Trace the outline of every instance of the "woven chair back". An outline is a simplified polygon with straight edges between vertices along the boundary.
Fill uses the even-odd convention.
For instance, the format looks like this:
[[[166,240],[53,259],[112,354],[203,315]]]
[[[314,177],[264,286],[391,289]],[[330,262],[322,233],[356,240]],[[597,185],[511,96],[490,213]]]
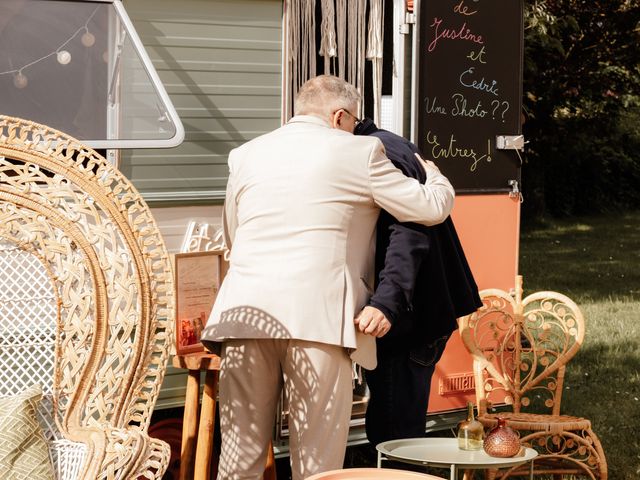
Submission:
[[[522,277],[517,277],[515,296],[498,289],[483,290],[480,294],[484,305],[476,312],[459,320],[462,339],[474,359],[476,390],[480,412],[485,413],[489,407],[503,403],[510,405],[514,412],[559,414],[563,387],[565,364],[576,354],[584,339],[584,320],[579,308],[571,299],[557,292],[537,292],[522,299]]]
[[[0,240],[0,396],[16,395],[36,382],[42,386],[43,398],[39,408],[40,422],[50,440],[59,438],[52,414],[53,408],[52,399],[58,305],[58,300],[51,277],[41,259],[5,237]]]
[[[0,396],[10,395],[38,382],[45,393],[42,411],[43,425],[49,437],[83,441],[90,429],[132,428],[146,431],[163,377],[171,343],[174,299],[170,261],[165,246],[149,209],[130,182],[100,155],[61,133],[28,121],[0,116]]]

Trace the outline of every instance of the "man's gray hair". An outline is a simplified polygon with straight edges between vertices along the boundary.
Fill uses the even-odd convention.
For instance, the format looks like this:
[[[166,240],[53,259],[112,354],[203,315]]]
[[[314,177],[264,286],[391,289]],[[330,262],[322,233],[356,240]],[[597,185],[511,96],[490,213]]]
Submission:
[[[335,76],[329,75],[321,75],[312,78],[303,84],[298,93],[294,103],[294,115],[315,115],[324,118],[330,117],[334,112],[340,109],[348,109],[353,115],[357,115],[357,109],[361,98],[360,94],[354,86],[343,80]]]

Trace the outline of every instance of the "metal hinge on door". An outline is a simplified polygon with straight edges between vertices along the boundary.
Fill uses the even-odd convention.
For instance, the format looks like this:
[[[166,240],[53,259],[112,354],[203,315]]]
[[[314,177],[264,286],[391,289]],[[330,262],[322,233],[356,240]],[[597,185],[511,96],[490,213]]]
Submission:
[[[405,23],[399,25],[399,32],[402,34],[409,34],[409,30],[410,30],[409,26],[415,24],[416,22],[416,17],[415,13],[411,13],[407,12],[406,14],[405,12]]]

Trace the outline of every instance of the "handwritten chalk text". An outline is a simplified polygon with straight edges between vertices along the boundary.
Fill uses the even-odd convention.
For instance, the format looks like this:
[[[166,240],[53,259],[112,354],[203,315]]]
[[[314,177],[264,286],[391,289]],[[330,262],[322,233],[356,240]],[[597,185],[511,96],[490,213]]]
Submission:
[[[484,44],[483,36],[474,34],[467,26],[465,21],[459,29],[449,28],[441,28],[442,24],[442,19],[435,17],[433,23],[429,26],[434,29],[434,37],[428,46],[427,51],[431,52],[435,50],[438,44],[441,39],[458,40],[468,41],[480,44]]]
[[[498,97],[498,88],[496,80],[492,80],[491,84],[486,83],[484,77],[481,78],[481,80],[473,80],[468,77],[474,74],[475,67],[471,67],[466,70],[460,75],[459,80],[462,85],[468,88],[472,88],[492,94]]]
[[[482,102],[479,100],[476,105],[472,108],[467,108],[467,100],[464,95],[459,93],[454,93],[451,97],[454,102],[454,106],[451,110],[451,116],[463,116],[469,118],[483,118],[487,115],[488,111],[482,108]]]
[[[443,107],[437,104],[437,97],[433,97],[433,99],[428,98],[430,97],[425,97],[425,110],[427,114],[434,114],[447,115],[447,110]]]
[[[496,111],[500,106],[500,112],[502,123],[506,122],[505,121],[505,115],[508,110],[509,110],[510,106],[510,105],[508,101],[503,101],[501,102],[497,100],[493,100],[491,103],[492,107],[493,105],[492,114],[492,118],[496,120]]]
[[[482,46],[480,50],[477,52],[472,50],[466,57],[472,61],[476,62],[476,61],[483,64],[486,64],[486,61],[484,59],[485,50],[485,46]]]
[[[475,171],[479,162],[483,160],[487,162],[491,162],[491,146],[489,139],[487,143],[487,154],[481,154],[472,148],[457,147],[457,141],[454,134],[450,134],[448,143],[443,145],[439,142],[438,137],[429,130],[426,135],[427,144],[431,147],[431,158],[436,159],[462,158],[471,160],[470,171]]]
[[[478,12],[476,11],[478,10],[470,11],[469,12],[469,7],[465,4],[465,0],[461,0],[459,4],[454,7],[453,11],[460,14],[470,16]],[[476,2],[479,0],[473,0]]]

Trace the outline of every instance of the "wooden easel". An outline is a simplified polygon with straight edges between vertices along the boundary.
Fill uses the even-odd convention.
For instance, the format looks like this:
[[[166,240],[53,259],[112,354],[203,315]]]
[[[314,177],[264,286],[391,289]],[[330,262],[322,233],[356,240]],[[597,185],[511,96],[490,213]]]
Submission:
[[[220,356],[204,352],[173,356],[173,366],[188,370],[188,376],[183,421],[180,469],[179,480],[214,480],[217,473],[217,458],[213,458],[213,439],[215,423],[215,412],[220,364]],[[276,480],[276,469],[273,448],[271,444],[265,468],[263,480]],[[199,396],[201,371],[205,371],[205,381],[201,405]]]

